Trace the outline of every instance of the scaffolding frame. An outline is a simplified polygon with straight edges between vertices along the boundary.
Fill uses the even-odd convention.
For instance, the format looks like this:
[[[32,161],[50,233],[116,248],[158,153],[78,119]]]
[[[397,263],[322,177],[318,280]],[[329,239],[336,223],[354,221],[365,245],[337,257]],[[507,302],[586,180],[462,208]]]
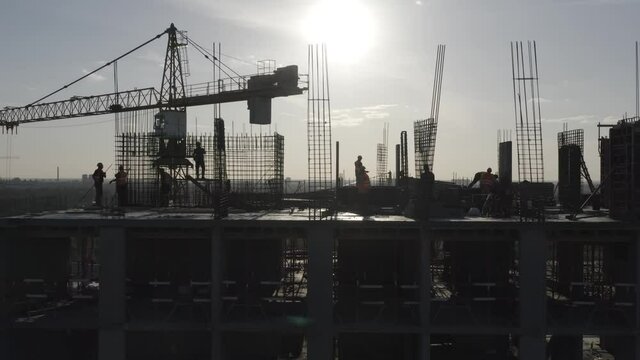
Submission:
[[[116,122],[115,149],[116,168],[122,165],[128,174],[128,206],[162,207],[166,206],[183,207],[213,207],[216,217],[226,216],[228,203],[225,183],[227,178],[224,130],[224,123],[222,119],[214,119],[214,134],[189,134],[177,140],[184,148],[183,156],[172,155],[168,157],[164,155],[167,150],[168,143],[171,139],[153,131],[155,110],[145,110],[134,112],[121,113]],[[204,160],[205,166],[204,179],[194,180],[189,173],[193,165],[190,159],[198,141],[205,150]],[[161,194],[161,168],[171,177],[171,191],[167,194]]]
[[[389,185],[390,178],[388,176],[388,125],[386,122],[383,129],[383,143],[377,144],[376,169],[376,179],[379,186]]]

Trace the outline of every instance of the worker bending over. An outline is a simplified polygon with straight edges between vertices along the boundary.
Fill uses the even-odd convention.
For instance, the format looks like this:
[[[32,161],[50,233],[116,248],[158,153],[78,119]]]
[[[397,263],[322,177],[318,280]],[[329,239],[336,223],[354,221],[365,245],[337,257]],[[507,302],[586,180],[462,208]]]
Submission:
[[[481,193],[486,194],[490,194],[491,190],[495,185],[497,181],[496,176],[492,174],[492,170],[489,166],[485,172],[477,172],[474,177],[473,181],[468,185],[468,188],[472,188],[475,184],[479,182],[480,184]]]

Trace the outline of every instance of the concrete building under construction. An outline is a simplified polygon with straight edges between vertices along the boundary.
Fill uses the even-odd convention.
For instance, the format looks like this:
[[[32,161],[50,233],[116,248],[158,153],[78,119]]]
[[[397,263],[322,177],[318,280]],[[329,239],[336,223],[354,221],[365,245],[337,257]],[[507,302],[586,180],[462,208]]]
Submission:
[[[499,177],[484,171],[480,189],[432,179],[445,46],[438,46],[431,115],[414,123],[415,177],[409,176],[407,132],[403,131],[396,149],[396,182],[380,181],[377,186],[343,185],[331,166],[340,158],[332,141],[325,47],[309,46],[309,73],[301,80],[295,66],[261,71],[254,75],[185,89],[181,84],[183,43],[173,25],[165,32],[169,38],[162,90],[144,89],[0,111],[0,125],[9,130],[25,122],[108,113],[117,113],[116,161],[129,171],[128,205],[116,207],[76,209],[0,218],[0,359],[341,359],[570,359],[605,354],[619,360],[640,359],[640,231],[633,155],[640,146],[634,139],[638,118],[612,125],[601,155],[611,174],[587,195],[575,187],[587,174],[580,131],[559,133],[561,208],[555,204],[553,183],[544,183],[539,103],[518,91],[533,86],[537,92],[527,95],[539,99],[536,68],[525,75],[524,59],[536,59],[535,42],[524,57],[522,43],[512,44],[512,59],[524,65],[513,73],[515,107],[533,103],[531,118],[516,110],[516,131],[519,183],[512,180],[512,144],[510,136],[498,139]],[[188,134],[186,127],[186,107],[247,100],[253,124],[269,124],[272,98],[300,94],[307,91],[308,180],[304,191],[287,195],[284,186],[284,135],[229,134],[219,113],[214,114],[213,134]],[[191,155],[198,141],[204,149],[204,178],[193,178]],[[387,129],[378,162],[387,172]],[[537,146],[523,148],[522,141],[527,137]],[[167,175],[171,186],[162,186]]]

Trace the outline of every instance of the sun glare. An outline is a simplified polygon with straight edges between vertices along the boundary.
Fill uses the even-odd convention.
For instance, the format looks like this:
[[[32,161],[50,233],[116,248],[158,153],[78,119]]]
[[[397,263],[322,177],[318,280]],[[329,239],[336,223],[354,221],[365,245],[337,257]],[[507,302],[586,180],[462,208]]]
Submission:
[[[328,57],[333,60],[350,63],[356,62],[362,59],[373,44],[374,33],[373,18],[368,8],[357,0],[324,0],[311,7],[307,16],[302,24],[307,41],[311,43],[327,43]]]

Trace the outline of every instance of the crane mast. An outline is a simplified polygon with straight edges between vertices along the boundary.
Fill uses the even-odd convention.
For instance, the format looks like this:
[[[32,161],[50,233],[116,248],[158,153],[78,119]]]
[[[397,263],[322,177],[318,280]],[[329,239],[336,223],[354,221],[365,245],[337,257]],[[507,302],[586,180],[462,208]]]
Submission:
[[[167,32],[168,36],[168,40],[165,59],[163,76],[160,94],[160,99],[163,104],[162,110],[168,110],[181,111],[185,110],[184,104],[178,104],[177,99],[185,99],[184,82],[184,78],[182,68],[182,64],[180,56],[179,46],[187,46],[179,44],[177,38],[177,30],[172,22]]]

